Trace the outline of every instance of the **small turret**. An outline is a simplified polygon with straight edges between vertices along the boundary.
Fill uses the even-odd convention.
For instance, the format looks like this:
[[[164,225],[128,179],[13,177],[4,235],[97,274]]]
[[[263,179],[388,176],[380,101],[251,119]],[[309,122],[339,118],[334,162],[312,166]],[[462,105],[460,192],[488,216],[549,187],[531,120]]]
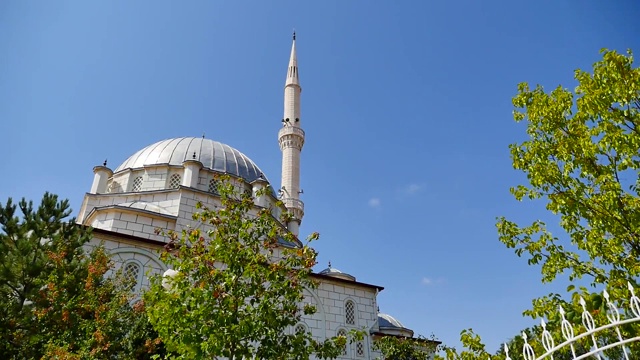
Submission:
[[[107,161],[105,160],[103,164],[93,168],[94,176],[94,180],[91,187],[90,193],[95,194],[102,194],[107,192],[107,185],[109,177],[113,176],[113,171],[107,167]]]

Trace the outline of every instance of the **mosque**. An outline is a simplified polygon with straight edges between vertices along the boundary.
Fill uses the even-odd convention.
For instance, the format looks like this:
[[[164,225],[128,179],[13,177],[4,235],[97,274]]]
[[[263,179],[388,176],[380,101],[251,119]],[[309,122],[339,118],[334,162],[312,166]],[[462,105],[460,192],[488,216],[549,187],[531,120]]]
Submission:
[[[156,233],[155,228],[179,231],[187,226],[198,226],[192,219],[198,201],[211,208],[219,201],[215,174],[229,174],[238,188],[255,193],[264,188],[273,189],[266,177],[254,162],[238,150],[228,145],[202,137],[181,137],[159,141],[143,148],[132,155],[113,170],[104,165],[94,167],[94,179],[90,190],[84,197],[77,220],[81,224],[93,227],[93,242],[102,243],[112,253],[117,264],[126,274],[135,280],[137,292],[150,285],[146,273],[162,273],[168,269],[159,259],[158,252],[166,243],[166,238]],[[381,355],[372,349],[372,341],[379,336],[396,336],[413,337],[414,333],[390,315],[379,313],[376,297],[383,287],[357,281],[355,277],[330,267],[312,275],[319,283],[317,289],[305,293],[309,303],[316,305],[317,313],[306,317],[290,331],[308,330],[319,340],[347,333],[351,329],[369,329],[370,335],[359,342],[348,345],[340,359],[375,359]],[[283,226],[297,236],[304,213],[304,204],[300,198],[300,157],[305,139],[301,118],[301,93],[294,33],[284,89],[284,114],[278,136],[282,157],[281,186],[264,196],[254,196],[255,207],[271,208],[275,218],[279,219],[282,212],[290,212],[292,219]],[[280,200],[283,206],[276,206]]]

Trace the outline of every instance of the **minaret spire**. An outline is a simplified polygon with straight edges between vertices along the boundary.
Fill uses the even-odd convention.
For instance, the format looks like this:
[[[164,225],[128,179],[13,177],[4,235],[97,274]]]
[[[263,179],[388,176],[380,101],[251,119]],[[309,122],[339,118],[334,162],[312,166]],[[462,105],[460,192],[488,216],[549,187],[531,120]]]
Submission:
[[[297,61],[296,46],[296,34],[294,29],[293,38],[291,52],[289,62],[287,77],[286,84],[285,86],[291,84],[295,84],[299,86],[299,81]]]
[[[284,204],[294,217],[287,225],[288,229],[297,236],[299,228],[304,212],[304,205],[300,198],[302,191],[300,187],[300,156],[302,148],[304,144],[305,134],[301,127],[300,110],[300,100],[301,88],[299,82],[299,75],[297,62],[296,43],[296,34],[294,29],[292,45],[284,91],[284,116],[282,120],[283,127],[279,132],[278,137],[281,150],[283,155],[282,160],[282,200]]]

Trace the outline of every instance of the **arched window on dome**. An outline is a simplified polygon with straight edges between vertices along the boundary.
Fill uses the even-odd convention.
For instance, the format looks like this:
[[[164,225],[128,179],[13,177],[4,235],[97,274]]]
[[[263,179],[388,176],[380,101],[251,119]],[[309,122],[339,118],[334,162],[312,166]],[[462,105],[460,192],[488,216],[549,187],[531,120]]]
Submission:
[[[140,290],[142,271],[142,267],[138,262],[134,261],[127,261],[123,266],[123,271],[122,273],[130,291],[136,293]]]
[[[348,325],[356,325],[356,307],[354,301],[350,300],[346,300],[344,308],[345,322]]]
[[[215,194],[218,194],[218,180],[214,179],[211,179],[209,182],[208,188],[208,192]]]
[[[131,190],[133,192],[137,192],[141,191],[142,187],[143,179],[141,176],[139,176],[134,179]]]
[[[341,355],[343,356],[347,356],[348,354],[348,348],[347,343],[348,345],[348,340],[343,346]],[[339,329],[337,332],[337,336],[342,337],[347,337],[347,331],[344,329]]]
[[[181,181],[181,175],[176,173],[174,174],[172,174],[169,180],[169,188],[172,189],[176,189],[180,187]]]

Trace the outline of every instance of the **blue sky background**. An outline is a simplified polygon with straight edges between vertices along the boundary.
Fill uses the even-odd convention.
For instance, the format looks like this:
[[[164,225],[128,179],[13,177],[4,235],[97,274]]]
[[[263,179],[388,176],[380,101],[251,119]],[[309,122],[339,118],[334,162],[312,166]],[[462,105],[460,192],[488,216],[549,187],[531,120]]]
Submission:
[[[306,214],[301,233],[320,232],[318,271],[328,262],[366,282],[385,286],[378,300],[382,312],[390,313],[421,335],[434,334],[445,343],[457,345],[460,330],[471,327],[482,335],[491,349],[534,322],[521,316],[533,297],[564,289],[566,284],[541,285],[538,268],[529,266],[498,242],[494,219],[501,214],[521,222],[542,218],[557,224],[539,204],[516,203],[507,189],[525,179],[511,168],[507,144],[525,139],[524,125],[513,122],[511,99],[519,82],[541,83],[548,89],[560,85],[574,89],[573,70],[587,69],[600,58],[600,48],[640,50],[640,4],[633,1],[576,1],[335,1],[316,2],[290,1],[1,1],[0,11],[0,203],[10,196],[38,200],[46,190],[70,199],[75,211],[92,184],[92,168],[107,158],[112,169],[142,147],[165,138],[202,135],[234,146],[254,160],[277,188],[280,182],[280,153],[276,139],[283,111],[283,89],[293,27],[298,31],[298,55],[302,92],[302,122],[307,135],[302,161],[302,183]]]

